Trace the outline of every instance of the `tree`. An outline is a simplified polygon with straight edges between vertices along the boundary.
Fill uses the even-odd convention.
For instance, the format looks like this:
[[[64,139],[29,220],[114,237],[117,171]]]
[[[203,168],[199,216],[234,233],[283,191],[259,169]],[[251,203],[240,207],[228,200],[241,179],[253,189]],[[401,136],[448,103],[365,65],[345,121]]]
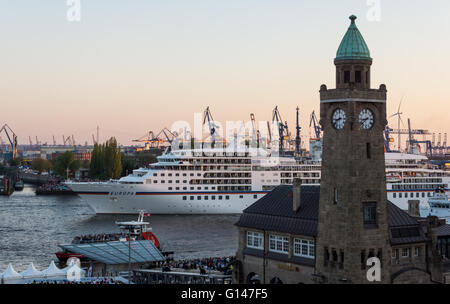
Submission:
[[[31,163],[31,169],[38,171],[39,173],[46,172],[47,172],[53,168],[51,167],[53,167],[51,162],[45,159],[39,158],[35,158],[37,159],[33,159]]]
[[[134,157],[126,156],[126,155],[122,153],[121,158],[122,167],[122,171],[121,175],[124,176],[125,176],[132,172],[133,170],[138,168],[138,165],[136,160]]]
[[[15,157],[17,158],[11,159],[9,161],[9,165],[12,167],[16,167],[20,166],[23,161],[23,159],[19,157]]]
[[[54,172],[58,175],[62,177],[66,177],[67,175],[67,170],[72,171],[70,172],[75,172],[79,167],[80,166],[79,161],[75,161],[73,152],[69,151],[66,151],[66,152],[56,158],[54,165]]]
[[[122,168],[121,153],[116,140],[113,136],[106,143],[99,145],[95,144],[92,154],[89,173],[91,178],[103,179],[114,178],[119,178],[122,172]]]

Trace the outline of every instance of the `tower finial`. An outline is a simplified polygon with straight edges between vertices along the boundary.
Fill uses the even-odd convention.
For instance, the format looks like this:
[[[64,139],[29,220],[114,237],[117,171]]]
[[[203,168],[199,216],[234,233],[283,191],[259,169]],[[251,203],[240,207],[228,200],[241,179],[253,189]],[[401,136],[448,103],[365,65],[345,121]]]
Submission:
[[[348,18],[350,19],[352,24],[355,24],[355,20],[358,18],[354,15],[352,15]]]

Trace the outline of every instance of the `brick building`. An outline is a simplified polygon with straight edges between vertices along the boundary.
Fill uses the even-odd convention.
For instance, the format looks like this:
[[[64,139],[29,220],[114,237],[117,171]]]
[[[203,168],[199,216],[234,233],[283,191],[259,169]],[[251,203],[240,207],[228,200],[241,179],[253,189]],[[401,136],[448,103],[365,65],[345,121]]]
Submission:
[[[233,278],[235,283],[250,283],[252,278],[256,275],[261,283],[269,283],[278,281],[289,284],[305,283],[309,284],[321,282],[321,278],[316,265],[320,187],[308,186],[302,186],[298,184],[293,186],[286,185],[280,186],[245,210],[237,223],[239,234],[239,245],[237,255],[238,264]],[[450,226],[434,218],[424,219],[412,217],[388,201],[387,208],[389,233],[388,242],[392,249],[391,254],[388,259],[380,262],[391,265],[387,283],[420,283],[443,282],[450,283],[445,277],[450,275]],[[335,257],[331,256],[329,262],[330,268],[337,270],[343,266],[338,251]],[[367,272],[366,260],[358,258],[352,262],[360,269]],[[367,257],[377,254],[375,248],[367,253]],[[348,279],[347,283],[354,283]]]
[[[368,270],[372,271],[372,265],[379,266],[380,277],[375,280],[382,283],[421,283],[444,282],[445,262],[442,256],[442,249],[447,248],[444,253],[448,259],[446,227],[435,218],[417,220],[387,201],[384,144],[383,132],[387,126],[386,112],[387,90],[385,85],[381,84],[378,89],[371,89],[371,73],[372,59],[368,48],[356,25],[356,16],[350,16],[351,24],[340,45],[334,63],[336,67],[336,89],[328,89],[326,85],[320,86],[320,124],[323,131],[323,143],[321,185],[316,188],[307,188],[295,183],[293,187],[281,186],[246,210],[237,224],[240,230],[238,260],[242,263],[235,279],[242,282],[261,277],[264,283],[279,281],[290,283],[368,283]]]

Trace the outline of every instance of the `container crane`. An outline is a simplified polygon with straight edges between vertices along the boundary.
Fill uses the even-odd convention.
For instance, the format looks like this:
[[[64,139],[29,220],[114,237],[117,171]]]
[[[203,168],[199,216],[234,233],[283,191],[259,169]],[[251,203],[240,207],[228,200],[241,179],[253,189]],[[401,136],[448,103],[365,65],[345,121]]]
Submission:
[[[178,133],[177,132],[173,132],[167,128],[163,128],[160,132],[156,137],[156,138],[160,138],[160,135],[163,134],[166,138],[168,143],[170,144],[178,137]]]
[[[159,146],[165,142],[159,138],[155,136],[153,131],[149,131],[148,134],[145,135],[137,139],[131,141],[136,142],[141,142],[145,143],[145,149],[148,150],[152,147],[154,148],[158,148],[161,147]]]
[[[17,142],[17,137],[13,130],[6,124],[0,129],[0,134],[3,130],[4,131],[10,143],[12,150],[12,159],[16,159],[18,140]]]

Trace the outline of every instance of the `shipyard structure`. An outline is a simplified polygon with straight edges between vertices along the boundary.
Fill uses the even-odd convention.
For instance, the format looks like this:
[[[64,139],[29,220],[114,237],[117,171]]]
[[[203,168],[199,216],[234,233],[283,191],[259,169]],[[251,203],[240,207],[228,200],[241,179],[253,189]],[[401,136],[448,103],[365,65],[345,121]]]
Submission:
[[[371,89],[371,71],[372,59],[368,48],[356,25],[356,16],[350,16],[351,24],[340,45],[334,62],[336,67],[336,89],[328,89],[326,85],[320,86],[320,97],[321,107],[320,122],[323,132],[322,174],[320,187],[302,185],[299,179],[292,186],[284,185],[280,186],[245,210],[237,224],[239,231],[239,248],[237,254],[238,265],[234,277],[235,282],[292,283],[444,283],[447,279],[450,239],[450,226],[434,217],[421,218],[416,214],[410,215],[387,200],[384,143],[383,132],[387,126],[386,111],[387,89],[383,83],[378,89]],[[414,206],[418,202],[410,201],[410,205]]]

